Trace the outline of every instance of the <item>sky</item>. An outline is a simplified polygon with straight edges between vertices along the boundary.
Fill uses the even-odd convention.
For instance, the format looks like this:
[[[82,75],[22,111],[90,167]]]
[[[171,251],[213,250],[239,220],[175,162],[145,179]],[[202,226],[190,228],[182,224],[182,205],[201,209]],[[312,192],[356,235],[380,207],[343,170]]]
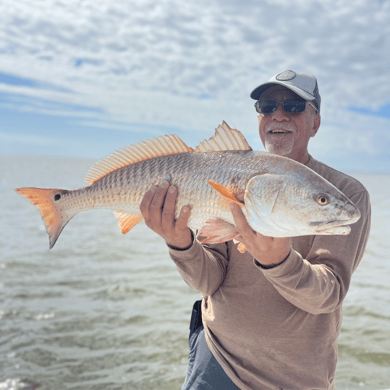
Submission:
[[[317,159],[344,172],[365,172],[390,173],[390,0],[268,0],[199,0],[192,2],[180,0],[33,0],[2,0],[0,4],[0,154],[84,157],[97,160],[122,147],[164,134],[176,134],[191,147],[212,136],[216,127],[224,121],[241,131],[254,150],[264,150],[258,135],[258,123],[253,101],[249,96],[253,89],[273,76],[286,70],[310,73],[316,76],[322,100],[321,111],[322,120],[319,132],[309,143],[309,152]]]

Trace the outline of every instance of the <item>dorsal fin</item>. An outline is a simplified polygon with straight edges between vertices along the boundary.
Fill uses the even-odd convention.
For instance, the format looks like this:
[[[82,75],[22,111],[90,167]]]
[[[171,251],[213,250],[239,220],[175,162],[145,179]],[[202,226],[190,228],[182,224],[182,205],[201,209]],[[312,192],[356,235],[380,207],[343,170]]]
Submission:
[[[229,126],[226,122],[222,122],[224,123],[216,128],[215,135],[208,140],[205,140],[198,145],[194,151],[197,152],[223,151],[232,150],[252,150],[242,133],[235,129],[229,127]]]
[[[148,140],[139,142],[121,149],[105,157],[97,162],[90,168],[85,177],[85,181],[90,184],[92,184],[99,179],[111,172],[123,167],[145,160],[157,157],[183,153],[193,152],[194,150],[186,145],[177,135],[165,135]]]

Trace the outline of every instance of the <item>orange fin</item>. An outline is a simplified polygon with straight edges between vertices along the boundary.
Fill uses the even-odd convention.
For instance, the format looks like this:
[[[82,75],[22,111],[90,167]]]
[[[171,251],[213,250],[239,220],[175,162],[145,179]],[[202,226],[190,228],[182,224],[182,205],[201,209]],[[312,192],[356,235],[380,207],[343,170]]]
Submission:
[[[125,213],[121,211],[114,211],[115,216],[119,221],[119,226],[123,235],[127,233],[136,225],[143,220],[143,217],[139,215],[133,215]]]
[[[203,237],[199,241],[203,243],[207,243],[212,244],[221,243],[232,240],[239,234],[235,226],[219,218],[207,220],[205,225],[200,229],[198,236]]]
[[[205,140],[198,145],[194,151],[195,152],[211,152],[209,151],[217,152],[233,150],[252,150],[252,149],[241,132],[235,129],[230,127],[226,122],[222,122],[224,123],[216,128],[215,135],[208,140]]]
[[[14,190],[19,194],[25,197],[37,208],[41,215],[42,219],[45,224],[47,232],[49,236],[50,245],[50,249],[53,247],[63,229],[73,216],[77,214],[78,211],[75,212],[61,208],[61,197],[70,191],[59,189],[22,188],[19,188]]]
[[[189,147],[176,135],[164,135],[145,141],[139,142],[121,149],[105,157],[96,163],[90,168],[85,177],[85,181],[90,184],[92,184],[96,181],[109,173],[125,166],[131,165],[141,161],[163,156],[185,153],[193,152],[193,149]]]
[[[241,202],[234,196],[233,191],[216,182],[212,180],[207,180],[208,183],[218,192],[223,196],[226,198],[239,205],[242,206],[245,204]]]
[[[244,244],[240,242],[237,247],[237,248],[240,253],[244,253],[246,252],[246,248]]]

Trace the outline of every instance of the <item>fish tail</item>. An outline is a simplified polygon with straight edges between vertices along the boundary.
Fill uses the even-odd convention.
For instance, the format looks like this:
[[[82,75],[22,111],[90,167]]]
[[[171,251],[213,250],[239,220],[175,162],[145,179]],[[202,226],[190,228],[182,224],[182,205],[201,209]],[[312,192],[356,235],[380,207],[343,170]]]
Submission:
[[[19,194],[25,197],[37,208],[40,213],[48,234],[50,243],[50,249],[53,247],[63,229],[70,220],[76,213],[73,213],[68,210],[61,209],[57,206],[56,202],[60,199],[62,194],[69,191],[58,189],[25,188],[19,188],[14,190]]]

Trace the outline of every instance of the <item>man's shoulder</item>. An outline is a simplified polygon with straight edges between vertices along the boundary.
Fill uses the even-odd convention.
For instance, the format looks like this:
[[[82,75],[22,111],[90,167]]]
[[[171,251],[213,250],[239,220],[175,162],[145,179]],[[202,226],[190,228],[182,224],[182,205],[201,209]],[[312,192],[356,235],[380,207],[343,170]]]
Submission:
[[[342,192],[348,197],[352,197],[352,196],[363,192],[367,193],[367,190],[362,183],[360,183],[357,179],[352,177],[329,166],[311,157],[307,165],[310,168],[316,172],[323,177],[337,188]]]

